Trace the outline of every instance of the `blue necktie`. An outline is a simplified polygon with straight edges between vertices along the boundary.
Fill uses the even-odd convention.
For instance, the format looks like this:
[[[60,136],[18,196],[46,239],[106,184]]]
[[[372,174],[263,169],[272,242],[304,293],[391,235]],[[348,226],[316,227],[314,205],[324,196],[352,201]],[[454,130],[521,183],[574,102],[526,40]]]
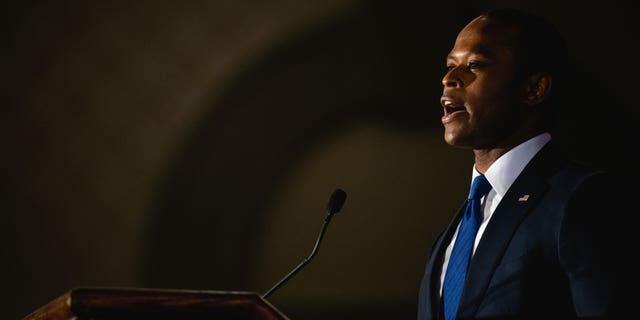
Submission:
[[[467,272],[467,268],[470,260],[477,231],[483,216],[481,208],[481,198],[491,190],[491,186],[484,175],[479,175],[473,181],[470,192],[465,211],[461,221],[457,236],[449,261],[443,285],[443,296],[445,320],[452,320],[456,318],[460,300],[464,285]]]

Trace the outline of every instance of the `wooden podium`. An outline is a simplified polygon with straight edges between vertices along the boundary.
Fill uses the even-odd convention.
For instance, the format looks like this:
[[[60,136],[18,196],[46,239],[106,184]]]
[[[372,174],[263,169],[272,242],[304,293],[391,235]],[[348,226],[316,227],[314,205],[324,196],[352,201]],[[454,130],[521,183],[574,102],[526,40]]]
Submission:
[[[179,290],[166,289],[82,287],[73,289],[44,305],[21,320],[124,320],[143,319],[176,320],[214,320],[218,319],[231,320],[290,320],[259,294],[252,292]]]

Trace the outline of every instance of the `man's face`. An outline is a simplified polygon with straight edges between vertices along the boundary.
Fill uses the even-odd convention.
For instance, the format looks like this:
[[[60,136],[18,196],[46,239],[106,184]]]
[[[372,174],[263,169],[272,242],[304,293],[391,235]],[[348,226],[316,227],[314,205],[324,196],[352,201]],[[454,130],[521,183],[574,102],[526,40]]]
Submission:
[[[523,87],[516,77],[517,70],[514,46],[515,32],[510,29],[489,24],[487,19],[481,17],[472,21],[459,33],[454,46],[446,59],[447,71],[442,80],[443,88],[441,104],[444,109],[444,115],[441,119],[445,129],[444,138],[447,143],[453,146],[476,149],[488,149],[499,147],[524,122],[521,101]]]

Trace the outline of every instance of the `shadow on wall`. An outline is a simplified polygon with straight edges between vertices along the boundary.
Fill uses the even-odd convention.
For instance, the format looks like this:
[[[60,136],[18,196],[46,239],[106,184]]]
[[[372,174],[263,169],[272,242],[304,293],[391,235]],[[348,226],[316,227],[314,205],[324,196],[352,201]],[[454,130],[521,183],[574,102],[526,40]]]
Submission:
[[[201,120],[199,128],[193,133],[168,174],[151,217],[143,276],[145,286],[208,289],[265,291],[260,261],[260,243],[273,236],[264,226],[269,219],[266,215],[285,186],[283,182],[313,159],[308,158],[330,141],[362,123],[380,123],[381,132],[399,132],[408,139],[417,136],[434,136],[440,141],[439,85],[443,60],[456,30],[431,34],[428,41],[424,41],[424,34],[446,20],[441,12],[421,1],[406,1],[403,6],[394,6],[381,2],[370,2],[365,9],[346,19],[308,32],[278,48],[240,76],[221,99],[212,102],[211,112]],[[378,308],[370,318],[413,318],[415,298],[425,258],[424,252],[449,213],[444,212],[433,226],[418,236],[423,249],[406,255],[413,275],[403,301],[389,301],[390,305]],[[335,314],[361,314],[371,307],[368,301],[351,301],[334,297],[327,302],[322,299],[311,305],[287,304],[300,318],[316,319],[321,309],[330,310]],[[310,229],[309,239],[302,243],[304,250],[290,252],[291,268],[308,253],[322,218],[321,209],[330,189],[316,200],[318,204],[318,219],[306,221],[303,225],[289,227]],[[360,166],[371,175],[370,184],[384,186],[394,179],[393,165],[387,172],[376,171],[377,163],[392,161],[380,158],[364,160]],[[339,168],[328,167],[318,175],[335,176],[334,181],[344,181]],[[459,197],[442,201],[449,212],[458,205]],[[452,176],[466,181],[466,167]],[[357,151],[346,152],[344,159],[358,158]],[[436,12],[433,19],[422,19],[427,12]],[[351,194],[363,193],[362,188],[346,190]],[[458,25],[467,19],[457,12]],[[374,291],[376,286],[372,281],[365,290]],[[395,166],[402,166],[404,159],[395,159]],[[390,214],[377,210],[366,215]],[[346,273],[363,272],[346,268]],[[392,159],[399,156],[391,154],[386,157]],[[427,161],[422,170],[429,170]],[[313,287],[305,290],[312,295]],[[468,155],[462,160],[468,165]],[[383,264],[397,264],[393,260]]]
[[[632,110],[630,101],[625,101],[623,97],[614,94],[606,88],[611,85],[606,79],[590,71],[590,67],[574,60],[572,65],[571,76],[569,87],[570,93],[558,110],[555,132],[555,136],[564,149],[566,153],[583,162],[617,171],[633,180],[632,176],[638,176],[637,170],[633,170],[640,158],[634,150],[639,137],[635,121],[639,112]]]
[[[461,26],[475,10],[469,7],[467,15],[456,11],[456,22],[441,15],[442,8],[430,19],[424,19],[427,6],[413,2],[405,7],[392,7],[379,3],[346,20],[309,32],[274,51],[241,76],[220,100],[213,101],[212,113],[205,117],[169,173],[152,218],[152,231],[146,256],[145,283],[151,286],[233,290],[239,288],[256,291],[263,291],[258,249],[270,232],[262,227],[269,219],[265,216],[287,177],[310,161],[307,157],[330,140],[362,122],[381,123],[386,130],[401,131],[410,136],[418,132],[440,138],[438,98],[442,64],[458,29],[430,33],[425,37],[426,30],[436,30],[444,22]],[[575,71],[581,84],[588,83],[593,96],[577,95],[559,111],[561,122],[555,136],[568,152],[580,160],[610,167],[617,165],[610,152],[623,152],[626,160],[629,156],[624,147],[634,142],[628,135],[622,139],[613,138],[619,120],[630,121],[601,113],[597,106],[609,98],[596,79],[585,71],[586,67],[575,64]],[[366,315],[370,319],[390,317],[412,319],[420,274],[415,271],[415,288],[402,299],[379,305],[373,312],[371,302],[346,300],[325,306],[321,299],[308,303],[285,301],[289,311],[304,319],[318,319],[330,315]],[[462,162],[452,166],[460,170],[454,178],[460,188],[451,198],[432,198],[444,203],[433,226],[424,230],[427,234],[421,239],[427,247],[456,205],[464,192],[469,162]],[[391,180],[394,172],[376,172],[373,162],[385,160],[371,159],[372,163],[361,163],[370,169],[373,184]],[[413,264],[422,266],[425,256],[407,252]],[[292,252],[292,268],[308,251]],[[573,81],[571,90],[575,93],[586,89]],[[309,228],[313,233],[307,241],[310,247],[317,225]],[[594,153],[589,150],[595,147],[609,152]],[[306,288],[308,296],[321,288]],[[370,290],[380,290],[372,281]],[[622,126],[622,130],[632,128],[630,123]],[[355,271],[374,273],[372,269]],[[344,157],[358,157],[354,153]],[[385,261],[395,265],[399,261]],[[329,170],[320,174],[331,175]]]
[[[294,318],[311,320],[323,318],[414,319],[415,300],[427,249],[466,193],[471,153],[450,148],[441,142],[439,95],[444,59],[459,28],[476,12],[469,3],[429,5],[427,1],[410,0],[401,2],[367,1],[349,15],[282,43],[223,88],[211,88],[210,110],[185,140],[169,171],[159,173],[164,178],[150,208],[119,206],[118,200],[143,197],[126,191],[145,189],[145,183],[133,188],[140,176],[109,180],[114,158],[99,159],[104,153],[105,128],[60,129],[75,123],[114,125],[106,121],[85,121],[103,117],[113,106],[105,102],[107,111],[84,103],[94,101],[71,89],[54,104],[26,108],[10,99],[2,112],[2,183],[0,187],[5,230],[1,236],[2,275],[8,279],[7,291],[13,295],[0,304],[10,320],[72,286],[125,282],[134,286],[218,290],[247,290],[263,292],[309,253],[321,222],[324,202],[334,187],[345,187],[349,195],[341,219],[333,222],[318,258],[272,299],[278,307]],[[573,43],[575,77],[571,84],[572,96],[559,112],[561,119],[556,138],[576,159],[625,170],[639,161],[633,150],[638,142],[630,95],[619,95],[610,79],[622,84],[634,83],[627,73],[610,69],[616,77],[602,77],[599,57],[610,51],[607,47],[592,48],[592,39]],[[47,98],[52,91],[74,85],[73,73],[62,79],[42,71],[51,57],[31,63],[32,52],[25,53],[11,76],[13,97],[41,90]],[[145,229],[133,223],[117,230],[107,223],[127,214],[141,215],[149,211],[142,254],[110,264],[105,254],[136,245],[122,240],[140,238],[129,234]],[[289,205],[298,220],[282,221],[273,218],[281,207],[298,202],[317,204],[317,213]],[[632,28],[615,28],[603,22],[600,38],[631,39]],[[560,21],[573,7],[535,1]],[[274,254],[274,263],[265,267],[263,250],[265,241],[291,252]],[[116,127],[129,133],[140,124],[134,121],[123,124],[120,118],[132,115],[116,108]],[[110,266],[130,266],[138,276],[132,284],[119,268],[110,273]],[[273,241],[275,231],[298,229],[286,242]],[[51,25],[66,15],[65,6],[52,13]],[[154,118],[153,109],[141,109],[140,119]],[[47,49],[48,37],[27,48]],[[135,89],[119,87],[117,76],[111,75],[111,89]],[[582,30],[566,29],[568,38],[581,35]],[[107,262],[99,271],[92,259],[97,257]],[[300,185],[299,181],[322,181],[322,186]],[[102,161],[96,171],[83,160]],[[118,139],[130,138],[125,134],[106,130]],[[334,146],[343,153],[328,155],[324,153]],[[142,143],[158,144],[152,133]],[[110,249],[100,253],[96,238]],[[64,52],[63,43],[53,43],[57,53]],[[371,263],[349,263],[360,256]],[[20,14],[4,21],[19,24]],[[130,165],[144,167],[147,162],[140,160]],[[95,183],[97,189],[86,190],[87,183]],[[52,131],[59,140],[45,139]],[[115,154],[130,161],[135,156]],[[615,23],[627,23],[633,19],[618,19]],[[303,195],[294,201],[286,195]],[[336,255],[345,259],[328,262]],[[86,141],[74,137],[87,134]],[[351,248],[362,248],[369,256]],[[322,286],[305,286],[320,281]],[[292,298],[285,290],[300,295]],[[587,20],[576,24],[587,27]],[[92,192],[104,192],[91,198]],[[386,152],[364,152],[379,149]]]
[[[256,270],[252,270],[255,246],[261,235],[261,213],[270,202],[271,192],[302,158],[330,138],[356,122],[377,121],[406,130],[437,131],[439,109],[425,106],[424,95],[437,100],[437,86],[425,93],[422,75],[435,73],[434,64],[414,63],[420,53],[426,53],[424,44],[407,40],[422,31],[423,26],[414,20],[415,25],[387,25],[390,21],[378,21],[381,13],[370,8],[348,19],[310,31],[265,57],[250,70],[241,75],[223,98],[214,102],[213,112],[203,118],[165,182],[164,192],[158,197],[158,206],[150,221],[154,232],[149,242],[148,269],[144,271],[150,284],[168,286],[235,288],[252,288]],[[184,261],[197,261],[195,266]]]

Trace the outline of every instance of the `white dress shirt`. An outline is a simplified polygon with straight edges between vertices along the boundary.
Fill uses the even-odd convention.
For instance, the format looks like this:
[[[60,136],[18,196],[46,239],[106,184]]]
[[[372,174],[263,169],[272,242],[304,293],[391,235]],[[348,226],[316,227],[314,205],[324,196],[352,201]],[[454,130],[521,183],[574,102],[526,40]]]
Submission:
[[[543,133],[530,139],[510,150],[497,159],[486,171],[485,176],[492,187],[489,193],[481,199],[481,205],[483,212],[483,219],[479,227],[475,240],[472,254],[474,253],[487,225],[491,218],[494,211],[507,191],[527,164],[544,145],[552,139],[549,133]],[[456,241],[459,225],[450,243],[446,249],[440,280],[440,294],[442,294],[442,288],[446,272],[453,246]],[[476,169],[474,164],[472,171],[472,177],[471,181],[480,174]]]

